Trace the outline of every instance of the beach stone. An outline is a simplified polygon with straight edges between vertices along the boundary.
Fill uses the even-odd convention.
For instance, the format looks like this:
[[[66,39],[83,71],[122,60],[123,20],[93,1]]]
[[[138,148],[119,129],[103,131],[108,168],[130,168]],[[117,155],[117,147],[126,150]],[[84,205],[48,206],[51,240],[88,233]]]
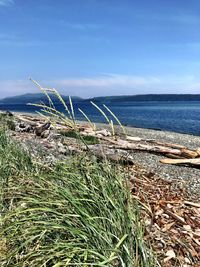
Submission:
[[[107,137],[112,135],[107,129],[103,129],[103,130],[96,131],[96,135],[98,136],[102,136]]]
[[[62,154],[66,154],[67,150],[63,147],[65,146],[60,147],[58,148],[58,152]]]
[[[35,132],[36,136],[41,136],[41,135],[44,131],[49,129],[51,125],[51,124],[52,123],[48,122],[42,125],[43,126],[37,127],[35,128]]]
[[[46,130],[41,133],[41,138],[48,138],[49,134],[50,134],[50,130]]]
[[[8,110],[5,112],[5,116],[6,115],[10,117],[13,117],[14,116],[13,113]]]
[[[49,141],[52,140],[53,141],[57,141],[61,139],[62,137],[62,135],[53,131],[50,131],[49,136],[47,137]]]
[[[18,132],[33,132],[33,127],[23,122],[21,122],[17,124],[15,128],[15,131]]]

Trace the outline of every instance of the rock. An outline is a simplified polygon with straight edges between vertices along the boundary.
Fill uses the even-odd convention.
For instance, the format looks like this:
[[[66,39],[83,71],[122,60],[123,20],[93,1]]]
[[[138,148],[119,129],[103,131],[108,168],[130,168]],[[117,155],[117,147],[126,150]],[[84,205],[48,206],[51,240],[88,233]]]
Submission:
[[[49,122],[42,125],[43,126],[37,127],[35,129],[35,133],[37,136],[41,136],[41,135],[44,131],[49,129],[51,125],[51,123]]]
[[[95,131],[83,131],[79,133],[82,135],[87,136],[94,136],[95,135]]]
[[[81,125],[79,127],[79,131],[90,131],[88,132],[93,131],[93,129],[90,125],[86,124]]]
[[[15,128],[15,131],[20,132],[33,132],[33,127],[30,125],[23,122],[21,122],[17,124]]]
[[[54,132],[50,131],[48,138],[49,142],[51,140],[55,140],[56,141],[61,139],[62,135],[53,131]]]
[[[6,115],[10,117],[13,117],[14,116],[13,113],[8,110],[5,112],[5,116]]]
[[[41,138],[47,138],[48,137],[50,133],[50,129],[46,130],[41,133]]]
[[[62,154],[66,154],[67,151],[66,150],[64,147],[65,146],[61,146],[58,148],[58,152]]]
[[[26,123],[22,122],[19,124],[19,128],[23,129],[27,127],[28,126],[24,124]]]
[[[103,129],[103,130],[96,131],[96,135],[98,136],[102,136],[107,137],[112,135],[107,129]]]

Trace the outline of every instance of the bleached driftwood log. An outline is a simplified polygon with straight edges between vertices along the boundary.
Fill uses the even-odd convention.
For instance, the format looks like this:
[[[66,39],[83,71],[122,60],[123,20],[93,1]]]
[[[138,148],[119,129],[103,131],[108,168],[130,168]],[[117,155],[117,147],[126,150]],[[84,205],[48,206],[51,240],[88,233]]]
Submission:
[[[163,159],[159,162],[167,164],[186,164],[198,166],[200,165],[200,148],[193,150],[189,149],[183,145],[164,142],[158,141],[154,139],[145,139],[135,136],[126,136],[126,140],[122,139],[118,136],[111,136],[111,133],[107,129],[103,129],[96,131],[92,128],[87,125],[78,125],[77,123],[76,128],[80,133],[80,135],[97,137],[102,142],[101,149],[94,146],[90,148],[91,152],[95,154],[98,158],[107,158],[114,161],[118,161],[133,162],[131,158],[126,151],[140,151],[152,153],[157,154],[162,154],[170,158],[168,159]],[[45,123],[45,119],[42,117],[38,117],[26,115],[16,115],[17,120],[28,124],[32,126],[36,134],[37,135],[42,136],[40,134],[50,127],[50,123]],[[68,131],[73,130],[68,128],[63,122],[55,121],[51,127],[59,132],[64,131]]]
[[[200,158],[192,159],[172,159],[164,158],[166,159],[161,159],[160,161],[161,163],[170,164],[183,164],[196,165],[200,166]]]

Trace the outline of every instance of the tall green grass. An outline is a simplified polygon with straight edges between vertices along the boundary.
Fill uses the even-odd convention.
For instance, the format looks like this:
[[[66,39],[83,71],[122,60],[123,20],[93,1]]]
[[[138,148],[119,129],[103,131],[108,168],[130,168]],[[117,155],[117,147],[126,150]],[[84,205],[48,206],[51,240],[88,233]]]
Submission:
[[[0,129],[0,198],[0,266],[23,267],[94,266],[133,267],[152,267],[157,265],[154,257],[144,241],[144,229],[141,223],[139,205],[131,197],[128,179],[121,167],[117,164],[113,165],[106,160],[100,161],[90,153],[84,152],[76,156],[72,155],[67,161],[59,162],[50,167],[46,166],[45,162],[36,162],[22,146],[14,142],[5,132],[6,128]],[[49,101],[49,106],[43,104],[35,105],[41,107],[43,112],[68,126],[76,137],[86,144],[86,140],[81,136],[77,130],[71,98],[69,108],[60,95],[54,88],[50,92],[56,95],[65,108],[65,115],[56,110],[47,89],[41,87],[37,82],[33,81],[47,97]],[[113,123],[109,120],[113,135],[115,134]],[[114,114],[105,106],[111,115],[117,120]],[[104,111],[100,112],[104,115]]]
[[[0,246],[0,266],[46,267],[71,266],[139,266],[143,267],[156,266],[153,257],[143,241],[143,228],[140,222],[138,205],[132,201],[129,188],[129,184],[124,175],[117,165],[112,165],[106,161],[98,162],[96,158],[85,154],[78,156],[72,156],[67,162],[57,163],[54,168],[42,169],[33,164],[29,155],[1,131],[0,136],[0,175],[4,180],[8,179],[6,184],[1,183],[1,188],[4,192],[3,197],[7,207],[1,215]]]
[[[33,165],[29,153],[22,150],[20,146],[14,142],[7,135],[4,128],[0,128],[0,213],[4,212],[6,209],[7,204],[6,195],[8,192],[9,194],[8,189],[11,185],[12,188],[14,184],[17,183],[17,179],[15,182],[14,178],[21,174],[24,175],[29,172],[33,169]]]
[[[2,128],[11,130],[15,130],[15,124],[12,117],[10,117],[4,113],[0,113],[0,127]]]
[[[52,119],[58,120],[60,121],[73,130],[77,131],[77,126],[76,122],[74,109],[71,97],[69,95],[69,104],[67,104],[59,92],[54,88],[50,89],[48,88],[44,88],[36,81],[31,78],[30,79],[39,89],[46,97],[48,101],[48,104],[42,103],[28,103],[28,105],[31,105],[40,108],[42,113],[38,112],[41,115],[47,118],[49,121],[49,119],[48,115]],[[122,130],[125,137],[127,136],[126,130],[125,129],[118,118],[117,117],[106,105],[103,105],[103,108],[99,107],[98,105],[91,101],[90,100],[91,105],[93,105],[99,112],[104,118],[110,127],[113,136],[117,135],[116,134],[115,127],[112,119],[109,118],[103,109],[104,108],[109,114],[115,120]],[[56,96],[57,99],[63,107],[65,111],[64,113],[57,110],[54,104],[52,99],[52,95]],[[96,125],[93,123],[91,121],[87,115],[82,109],[78,108],[78,110],[84,117],[86,119],[93,130],[96,130]]]

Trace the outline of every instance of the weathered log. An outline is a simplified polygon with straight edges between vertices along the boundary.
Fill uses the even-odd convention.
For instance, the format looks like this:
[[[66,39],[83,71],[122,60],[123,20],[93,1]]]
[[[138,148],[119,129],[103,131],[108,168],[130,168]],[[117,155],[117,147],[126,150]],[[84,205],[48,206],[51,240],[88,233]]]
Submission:
[[[194,158],[198,157],[198,153],[195,151],[187,149],[181,149],[181,156],[185,158]]]
[[[164,155],[168,157],[168,158],[177,159],[184,159],[184,157],[179,156],[181,155],[170,154],[171,153]]]
[[[126,140],[131,141],[137,142],[142,141],[142,138],[138,137],[128,136],[127,135]]]
[[[166,159],[161,159],[160,162],[166,164],[187,164],[200,166],[200,158],[192,159],[172,159],[164,158]]]
[[[125,145],[111,145],[108,147],[112,148],[126,150],[135,150],[147,152],[151,152],[161,154],[168,154],[181,155],[181,151],[177,149],[175,149],[159,146],[154,146],[139,144],[127,144]]]
[[[18,121],[23,122],[30,125],[30,126],[35,127],[38,125],[35,120],[31,120],[18,115],[16,117]],[[38,120],[36,121],[40,121],[42,120]]]
[[[188,201],[184,201],[184,204],[195,207],[200,208],[200,203],[196,203]]]
[[[184,219],[185,218],[183,218],[178,215],[174,213],[166,207],[163,207],[164,211],[164,212],[177,221],[181,224],[184,225],[186,223]]]
[[[164,159],[159,162],[167,164],[181,164],[200,165],[200,148],[196,150],[191,150],[182,145],[157,141],[154,139],[144,139],[139,137],[127,136],[126,140],[120,139],[117,135],[114,140],[114,138],[109,136],[110,132],[104,129],[96,132],[90,127],[81,125],[77,125],[77,128],[80,132],[80,134],[97,137],[101,140],[105,141],[101,146],[101,150],[92,148],[92,152],[97,156],[102,158],[106,156],[109,159],[116,161],[126,161],[124,162],[132,161],[132,159],[125,156],[129,153],[123,154],[126,150],[135,151],[141,151],[153,153],[158,154],[162,154],[174,159]],[[36,136],[48,136],[49,132],[45,130],[50,129],[50,122],[41,125],[41,123],[44,123],[44,119],[42,118],[28,116],[16,115],[16,119],[30,125],[35,131]],[[55,122],[54,128],[59,131],[63,130],[68,132],[69,128],[62,122]],[[114,149],[117,149],[119,155],[115,156]]]
[[[196,151],[198,155],[199,158],[200,156],[200,149],[199,147]]]
[[[182,152],[181,151],[180,149],[176,149],[168,147],[156,145],[141,144],[135,143],[131,143],[126,140],[122,140],[122,139],[115,140],[111,138],[101,136],[101,137],[98,138],[105,141],[114,145],[110,145],[109,148],[112,148],[124,150],[135,150],[151,152],[155,153],[166,154],[171,154],[178,155],[180,156]],[[91,132],[91,136],[96,136],[92,134]]]
[[[163,144],[161,145],[146,144],[134,143],[129,142],[126,140],[119,139],[117,140],[113,140],[112,138],[104,137],[99,138],[106,141],[109,143],[114,144],[109,148],[113,148],[127,150],[135,150],[144,151],[162,154],[166,154],[170,156],[170,157],[179,158],[195,158],[199,156],[197,151],[191,150],[190,150],[180,145],[165,143],[158,142],[158,144]]]
[[[170,143],[166,143],[154,140],[150,141],[152,140],[148,141],[148,142],[163,146],[173,148],[182,149],[186,149],[186,147],[182,145]]]
[[[188,149],[185,146],[177,144],[161,142],[154,139],[146,139],[138,137],[128,136],[127,135],[126,140],[119,139],[115,140],[114,139],[103,136],[100,136],[99,138],[109,142],[117,144],[117,142],[121,144],[127,144],[125,143],[133,144],[130,142],[145,142],[154,144],[159,146],[172,148],[183,149]],[[95,135],[95,132],[93,130],[88,132],[86,129],[85,135],[89,134],[90,135]],[[199,152],[200,154],[200,151]]]
[[[171,148],[186,149],[186,147],[182,145],[170,143],[168,143],[157,141],[154,139],[145,139],[138,137],[127,136],[126,139],[127,140],[129,141],[138,142],[142,141],[155,144],[161,146],[169,147]]]

